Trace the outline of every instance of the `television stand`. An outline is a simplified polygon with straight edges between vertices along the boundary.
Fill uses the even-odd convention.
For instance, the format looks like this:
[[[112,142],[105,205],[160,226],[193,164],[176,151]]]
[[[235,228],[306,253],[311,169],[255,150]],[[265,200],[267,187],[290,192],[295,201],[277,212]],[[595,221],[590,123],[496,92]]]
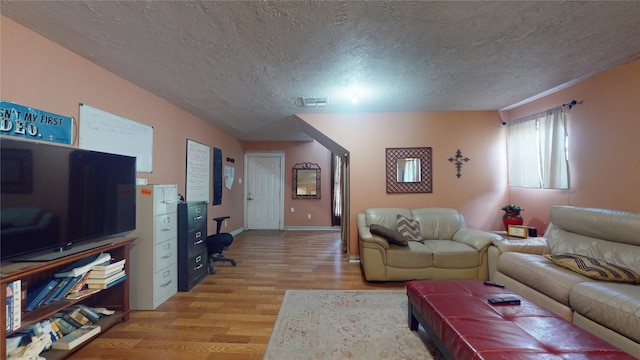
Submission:
[[[0,360],[5,360],[4,344],[6,344],[6,337],[27,327],[49,318],[55,314],[77,304],[81,304],[91,307],[103,307],[116,311],[113,315],[101,317],[96,324],[101,327],[101,334],[120,322],[127,321],[129,317],[129,300],[130,254],[130,247],[135,242],[135,237],[109,238],[110,244],[106,244],[86,250],[80,250],[74,254],[46,262],[13,262],[6,264],[2,264],[0,283],[0,289],[4,290],[7,285],[19,280],[27,286],[52,279],[55,273],[59,272],[77,261],[102,252],[109,252],[113,259],[125,259],[125,270],[127,277],[123,282],[83,298],[75,300],[67,299],[56,301],[21,314],[21,326],[8,333],[1,332],[0,339],[3,349],[0,353]],[[68,357],[83,346],[81,345],[69,351],[61,350],[49,350],[44,352],[39,355],[48,360],[63,359]],[[6,324],[6,311],[0,311],[0,324]],[[6,304],[6,291],[0,291],[0,303]],[[87,342],[100,335],[99,334],[86,341]]]
[[[33,256],[33,254],[29,257],[12,260],[12,262],[47,262],[63,258],[90,250],[95,249],[113,244],[113,239],[106,239],[106,240],[76,244],[75,244],[68,248],[58,248],[54,250],[50,250],[44,253],[40,253],[40,255]]]

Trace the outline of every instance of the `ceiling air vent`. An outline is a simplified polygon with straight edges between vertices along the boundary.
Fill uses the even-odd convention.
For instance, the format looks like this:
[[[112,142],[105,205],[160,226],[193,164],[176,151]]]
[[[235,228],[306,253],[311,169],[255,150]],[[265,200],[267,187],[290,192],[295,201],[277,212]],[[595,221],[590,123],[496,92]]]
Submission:
[[[316,97],[314,98],[302,98],[303,103],[304,107],[320,107],[327,106],[327,97]]]

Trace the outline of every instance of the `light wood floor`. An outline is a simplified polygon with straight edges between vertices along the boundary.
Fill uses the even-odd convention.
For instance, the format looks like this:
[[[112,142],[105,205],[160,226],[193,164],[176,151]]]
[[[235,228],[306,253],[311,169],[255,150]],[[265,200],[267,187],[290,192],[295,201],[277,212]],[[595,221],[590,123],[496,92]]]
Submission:
[[[217,273],[209,276],[189,292],[180,292],[154,311],[133,311],[128,322],[118,324],[73,355],[72,359],[243,359],[262,359],[285,291],[291,289],[405,289],[403,282],[367,283],[362,276],[359,263],[347,263],[346,256],[340,250],[339,231],[288,231],[280,236],[265,236],[263,232],[247,231],[236,236],[233,245],[224,255],[234,258],[238,263],[236,268],[227,263],[217,263]]]

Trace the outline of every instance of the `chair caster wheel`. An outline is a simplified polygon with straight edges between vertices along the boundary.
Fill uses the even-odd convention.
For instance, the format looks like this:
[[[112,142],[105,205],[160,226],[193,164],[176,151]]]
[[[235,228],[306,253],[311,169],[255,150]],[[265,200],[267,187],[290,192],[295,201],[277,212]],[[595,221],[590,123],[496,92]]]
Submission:
[[[208,266],[208,270],[211,275],[212,275],[216,273],[213,263],[210,262]]]
[[[232,266],[236,266],[237,265],[236,261],[233,261],[231,262]]]

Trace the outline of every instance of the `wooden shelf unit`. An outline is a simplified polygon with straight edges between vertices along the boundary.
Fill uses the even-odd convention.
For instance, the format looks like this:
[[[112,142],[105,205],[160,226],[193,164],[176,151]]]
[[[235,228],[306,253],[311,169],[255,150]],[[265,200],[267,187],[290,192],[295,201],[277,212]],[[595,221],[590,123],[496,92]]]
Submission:
[[[114,315],[103,316],[96,324],[101,326],[101,334],[119,322],[129,320],[129,278],[130,258],[129,253],[130,247],[134,242],[136,238],[113,238],[106,241],[106,245],[95,248],[47,262],[9,262],[1,265],[2,276],[0,280],[1,287],[0,296],[0,304],[6,304],[6,294],[4,290],[7,284],[19,279],[23,282],[27,281],[27,287],[37,282],[53,278],[55,274],[71,264],[86,257],[108,251],[114,259],[125,259],[125,271],[127,275],[127,279],[121,283],[78,300],[63,299],[38,308],[31,311],[22,313],[20,328],[8,333],[2,332],[1,342],[3,350],[6,344],[6,338],[18,330],[39,322],[75,304],[82,304],[92,307],[103,307],[116,311]],[[82,346],[79,346],[69,351],[55,350],[48,350],[39,355],[49,360],[66,358]],[[6,313],[3,309],[0,313],[0,324],[6,324]],[[0,360],[7,359],[4,350],[0,354]]]

